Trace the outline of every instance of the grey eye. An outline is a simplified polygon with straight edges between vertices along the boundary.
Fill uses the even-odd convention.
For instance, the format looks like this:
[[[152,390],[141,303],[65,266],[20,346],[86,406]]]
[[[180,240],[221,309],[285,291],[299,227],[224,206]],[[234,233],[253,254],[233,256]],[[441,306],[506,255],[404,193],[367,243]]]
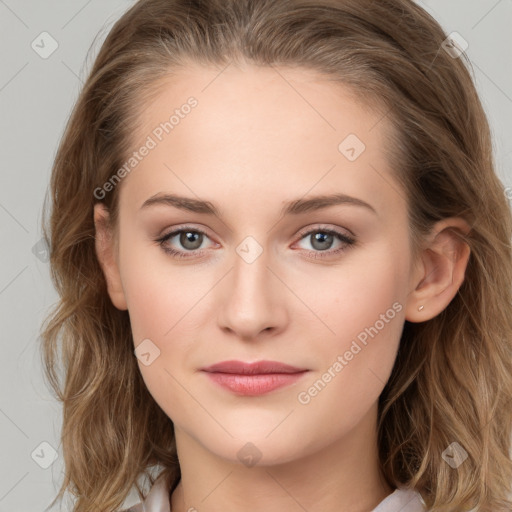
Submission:
[[[311,244],[315,249],[320,250],[324,250],[329,249],[332,245],[334,240],[334,236],[332,234],[326,233],[320,231],[310,235]]]
[[[195,231],[182,231],[179,236],[179,241],[182,246],[183,247],[190,250],[195,250],[199,248],[202,244],[203,238],[203,234]]]

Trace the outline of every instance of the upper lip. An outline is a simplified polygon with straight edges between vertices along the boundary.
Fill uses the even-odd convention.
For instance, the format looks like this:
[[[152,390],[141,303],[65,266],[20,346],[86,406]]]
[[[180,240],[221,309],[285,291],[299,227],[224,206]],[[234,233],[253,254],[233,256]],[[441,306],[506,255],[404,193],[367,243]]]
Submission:
[[[221,362],[202,368],[203,371],[216,373],[243,374],[255,375],[256,374],[287,373],[297,373],[307,371],[303,368],[299,368],[275,361],[259,361],[250,363],[234,360],[227,361]]]

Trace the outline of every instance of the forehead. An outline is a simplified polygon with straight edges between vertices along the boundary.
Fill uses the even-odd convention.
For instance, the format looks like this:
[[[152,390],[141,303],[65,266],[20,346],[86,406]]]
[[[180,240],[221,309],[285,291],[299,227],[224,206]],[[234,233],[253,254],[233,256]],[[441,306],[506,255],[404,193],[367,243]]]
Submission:
[[[141,109],[140,122],[134,135],[134,149],[151,139],[152,148],[125,180],[133,183],[123,195],[130,195],[130,203],[140,205],[148,197],[161,191],[179,190],[207,199],[214,193],[220,200],[249,206],[252,199],[283,202],[310,193],[327,193],[335,191],[356,195],[383,208],[387,194],[397,195],[397,184],[388,191],[391,179],[386,150],[386,133],[390,128],[381,111],[363,102],[346,87],[325,78],[310,70],[252,66],[216,68],[190,64],[160,83],[157,94]]]
[[[221,69],[190,63],[159,82],[151,99],[141,109],[139,131],[141,137],[151,132],[156,125],[166,121],[192,98],[196,99],[198,108],[194,108],[187,124],[193,124],[198,138],[210,140],[227,132],[232,137],[236,128],[245,128],[236,138],[241,141],[246,133],[258,133],[260,143],[264,134],[270,142],[278,133],[281,144],[286,137],[290,144],[304,142],[304,134],[310,139],[316,134],[335,143],[345,134],[352,133],[358,134],[369,143],[377,142],[383,129],[389,128],[383,117],[384,106],[371,105],[358,96],[347,86],[307,69],[297,68],[265,67],[245,64],[240,66],[230,65]],[[182,130],[173,130],[173,138],[177,138]],[[378,123],[381,129],[373,131]]]

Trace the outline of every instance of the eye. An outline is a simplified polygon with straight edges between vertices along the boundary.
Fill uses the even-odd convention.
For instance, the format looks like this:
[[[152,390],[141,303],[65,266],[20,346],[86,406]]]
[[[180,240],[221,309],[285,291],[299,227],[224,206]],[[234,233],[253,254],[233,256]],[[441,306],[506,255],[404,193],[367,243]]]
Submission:
[[[301,233],[301,241],[304,240],[309,241],[314,250],[305,249],[312,254],[310,257],[317,259],[320,258],[331,257],[336,255],[347,249],[356,242],[354,238],[334,229],[328,228],[318,228]],[[331,250],[331,248],[337,241],[339,245],[338,248]]]
[[[205,251],[201,247],[204,241],[208,236],[205,232],[199,229],[185,226],[175,230],[161,237],[156,240],[165,252],[176,258],[184,258],[199,257],[203,255]],[[309,239],[312,249],[304,249],[312,255],[308,256],[315,259],[332,257],[347,249],[356,242],[355,238],[334,229],[321,227],[300,233],[300,241]],[[175,249],[172,245],[173,239],[177,239],[173,242],[181,245],[182,249]],[[330,248],[338,241],[339,247],[335,249]]]
[[[173,231],[156,240],[165,252],[177,258],[188,258],[194,256],[199,256],[203,254],[203,249],[199,250],[207,234],[203,231],[196,228],[190,228],[184,227]],[[171,247],[170,244],[174,238],[186,250],[177,250]],[[187,252],[192,254],[188,255]]]

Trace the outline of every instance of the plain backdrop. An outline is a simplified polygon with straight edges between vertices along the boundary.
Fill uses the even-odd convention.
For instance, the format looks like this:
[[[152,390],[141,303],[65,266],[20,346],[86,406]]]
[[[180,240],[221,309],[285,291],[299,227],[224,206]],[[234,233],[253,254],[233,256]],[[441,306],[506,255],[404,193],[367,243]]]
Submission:
[[[59,442],[62,409],[45,385],[42,376],[39,339],[40,324],[57,297],[50,280],[48,264],[39,242],[42,204],[48,186],[52,162],[66,121],[94,57],[110,27],[133,2],[126,0],[0,0],[0,109],[0,137],[1,143],[0,170],[0,222],[1,236],[0,273],[1,354],[0,361],[0,512],[42,512],[54,497],[62,479],[62,454]],[[498,176],[512,192],[512,0],[432,0],[418,2],[441,23],[447,34],[456,31],[468,42],[467,54],[472,62],[475,80],[493,131]]]

